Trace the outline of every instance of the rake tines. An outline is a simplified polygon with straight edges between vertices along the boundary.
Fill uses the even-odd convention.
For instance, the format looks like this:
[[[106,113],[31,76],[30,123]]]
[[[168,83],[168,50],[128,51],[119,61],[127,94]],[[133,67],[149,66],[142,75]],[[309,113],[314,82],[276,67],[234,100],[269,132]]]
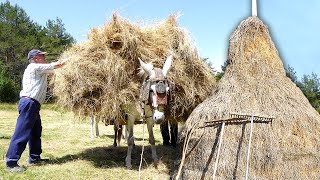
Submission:
[[[271,121],[275,118],[273,117],[266,117],[254,115],[242,114],[234,113],[230,113],[230,118],[237,118],[247,120],[251,120],[249,119],[253,118],[253,121],[256,122],[273,122]]]
[[[272,123],[273,119],[276,119],[273,117],[267,117],[255,115],[244,114],[234,113],[230,113],[229,116],[229,118],[221,119],[215,119],[210,121],[206,121],[204,127],[208,127],[213,126],[224,123],[229,124],[235,124],[250,123],[252,117],[254,123]]]
[[[206,124],[210,123],[210,125],[205,125],[205,127],[212,126],[218,124],[222,124],[221,129],[218,148],[216,159],[213,176],[213,180],[215,179],[215,176],[217,171],[218,163],[220,152],[220,150],[223,138],[223,134],[224,128],[226,123],[232,124],[245,123],[250,122],[250,132],[248,148],[246,166],[246,175],[245,179],[248,180],[249,166],[250,152],[251,144],[253,129],[253,123],[268,123],[273,121],[274,117],[266,117],[250,115],[246,114],[230,113],[228,119],[223,119],[205,122]]]

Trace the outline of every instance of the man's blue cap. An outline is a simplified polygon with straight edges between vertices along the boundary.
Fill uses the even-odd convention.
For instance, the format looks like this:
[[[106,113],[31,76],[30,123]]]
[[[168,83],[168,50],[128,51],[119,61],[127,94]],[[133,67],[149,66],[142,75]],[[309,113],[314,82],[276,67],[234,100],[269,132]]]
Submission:
[[[30,51],[29,52],[27,57],[29,61],[30,60],[32,59],[37,55],[42,54],[46,54],[46,52],[43,52],[37,49],[33,49]]]

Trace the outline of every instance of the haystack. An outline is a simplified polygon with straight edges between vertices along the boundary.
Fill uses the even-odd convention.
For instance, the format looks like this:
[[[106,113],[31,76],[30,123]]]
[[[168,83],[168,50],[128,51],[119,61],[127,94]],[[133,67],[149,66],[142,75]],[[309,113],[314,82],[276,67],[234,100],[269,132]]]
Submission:
[[[54,94],[57,98],[59,104],[73,111],[80,116],[86,116],[92,114],[99,115],[108,118],[120,117],[122,114],[122,108],[124,104],[137,102],[139,97],[139,92],[142,78],[139,74],[139,58],[146,62],[152,62],[154,66],[162,68],[167,56],[173,54],[173,64],[168,76],[172,89],[170,105],[170,112],[171,116],[178,117],[189,111],[209,96],[215,83],[214,74],[208,66],[199,56],[198,52],[194,44],[187,31],[178,25],[177,20],[177,16],[169,16],[165,21],[148,26],[142,27],[114,14],[110,22],[107,22],[103,27],[91,29],[86,42],[74,46],[62,54],[61,59],[69,59],[63,67],[58,71],[54,80]]]
[[[255,16],[243,20],[231,36],[228,58],[230,63],[226,69],[225,74],[216,87],[212,96],[207,99],[196,108],[187,120],[181,139],[190,138],[186,153],[186,158],[180,175],[180,179],[212,179],[214,171],[219,139],[222,127],[221,123],[208,127],[206,121],[216,121],[229,118],[230,113],[254,115],[264,117],[274,117],[273,123],[254,123],[253,126],[248,173],[248,179],[320,179],[320,116],[310,104],[299,88],[286,76],[283,64],[271,39],[267,28],[259,18]],[[244,122],[242,123],[226,123],[224,132],[215,179],[246,179],[246,164],[250,130],[250,123]]]

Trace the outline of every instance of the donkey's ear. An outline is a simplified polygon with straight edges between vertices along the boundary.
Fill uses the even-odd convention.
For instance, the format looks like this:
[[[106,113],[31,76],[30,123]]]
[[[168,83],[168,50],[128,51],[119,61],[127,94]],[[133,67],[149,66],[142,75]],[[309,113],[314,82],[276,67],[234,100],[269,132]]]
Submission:
[[[168,56],[163,67],[163,70],[162,70],[165,77],[166,77],[167,74],[171,67],[172,61],[172,55],[171,55],[169,56]]]
[[[150,77],[152,73],[153,65],[151,64],[147,64],[143,62],[140,58],[138,58],[142,69],[143,69]]]

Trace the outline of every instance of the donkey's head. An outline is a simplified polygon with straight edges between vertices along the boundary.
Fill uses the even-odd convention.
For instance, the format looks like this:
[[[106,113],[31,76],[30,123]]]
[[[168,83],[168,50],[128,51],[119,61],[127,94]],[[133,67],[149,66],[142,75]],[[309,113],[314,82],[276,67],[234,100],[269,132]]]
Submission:
[[[148,76],[147,80],[146,80],[145,84],[149,90],[149,103],[153,110],[153,119],[156,123],[160,123],[164,118],[164,112],[166,107],[168,103],[169,85],[168,81],[166,77],[172,63],[172,56],[170,55],[171,56],[167,57],[166,61],[162,69],[158,68],[154,68],[152,64],[151,63],[145,64],[140,58],[139,60],[142,68]]]

